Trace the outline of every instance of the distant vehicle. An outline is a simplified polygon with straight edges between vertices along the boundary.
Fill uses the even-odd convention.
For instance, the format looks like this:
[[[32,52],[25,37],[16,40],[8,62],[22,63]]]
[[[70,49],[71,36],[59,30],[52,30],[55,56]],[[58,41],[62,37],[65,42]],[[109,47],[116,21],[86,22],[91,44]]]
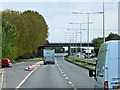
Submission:
[[[55,50],[48,49],[44,49],[43,51],[44,59],[44,65],[49,64],[55,64],[55,57],[54,59]]]
[[[91,77],[95,77],[96,82],[95,87],[96,88],[99,90],[110,90],[108,89],[113,90],[118,89],[120,90],[120,69],[119,71],[120,67],[120,51],[119,53],[120,49],[120,40],[111,40],[113,41],[108,41],[102,44],[99,51],[98,55],[97,60],[96,70],[89,70],[89,76]]]
[[[1,66],[2,68],[7,67],[12,67],[12,65],[11,61],[7,58],[3,58],[1,61]]]
[[[86,58],[84,56],[84,55],[79,52],[75,55],[78,57]]]
[[[85,53],[84,56],[85,58],[89,58],[90,60],[91,56],[91,54],[90,52],[88,56],[88,53]]]

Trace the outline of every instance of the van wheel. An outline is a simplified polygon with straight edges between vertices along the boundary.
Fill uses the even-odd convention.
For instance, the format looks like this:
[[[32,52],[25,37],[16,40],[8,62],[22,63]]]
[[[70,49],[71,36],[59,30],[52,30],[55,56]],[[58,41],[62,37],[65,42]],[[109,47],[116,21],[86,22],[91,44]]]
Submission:
[[[45,65],[48,63],[44,62],[44,66]]]
[[[55,64],[55,62],[51,63],[54,64]]]

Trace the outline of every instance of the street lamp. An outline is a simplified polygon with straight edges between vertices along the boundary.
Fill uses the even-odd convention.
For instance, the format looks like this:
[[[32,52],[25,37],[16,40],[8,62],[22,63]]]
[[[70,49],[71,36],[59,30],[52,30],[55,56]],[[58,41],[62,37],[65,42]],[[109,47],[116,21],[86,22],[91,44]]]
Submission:
[[[88,24],[86,23],[68,23],[71,24],[79,24],[80,26],[80,47],[81,57],[82,55],[82,30],[86,30],[84,29],[82,29],[82,24]]]
[[[88,39],[87,37],[88,41],[87,39],[88,43],[88,53],[89,51],[89,15],[92,14],[103,14],[103,42],[105,42],[105,36],[104,23],[104,0],[103,3],[103,12],[99,12],[87,13],[74,12],[71,13],[76,14],[87,14],[88,16],[88,27],[87,25],[88,29]],[[89,57],[89,52],[88,55]]]
[[[73,46],[74,48],[74,33],[67,33],[65,34],[71,35],[70,40],[70,46],[71,48]],[[74,49],[73,52],[70,47],[70,54],[71,56],[71,53],[74,53]],[[72,46],[72,42],[73,40],[73,44]],[[66,29],[69,30],[71,29]],[[71,40],[71,38],[72,38],[72,39]]]
[[[77,29],[66,29],[69,30],[76,30],[76,43],[75,41],[76,45],[75,47],[76,47],[75,51],[77,55]]]
[[[87,13],[85,14],[103,14],[103,42],[105,42],[105,16],[104,9],[105,11],[104,6],[104,0],[103,1],[103,11],[101,12]],[[74,14],[82,14],[84,13],[76,12],[71,12]]]

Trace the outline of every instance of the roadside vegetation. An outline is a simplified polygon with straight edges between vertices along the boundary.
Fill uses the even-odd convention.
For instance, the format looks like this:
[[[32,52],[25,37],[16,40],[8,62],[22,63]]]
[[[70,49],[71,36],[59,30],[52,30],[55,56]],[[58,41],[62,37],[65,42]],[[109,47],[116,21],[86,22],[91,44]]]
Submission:
[[[65,59],[66,60],[74,64],[81,66],[85,68],[94,70],[96,65],[96,61],[92,59],[88,59],[90,60],[84,58],[80,58],[76,56],[69,56],[65,57]],[[95,49],[91,52],[95,53],[96,57],[97,57],[100,46],[103,42],[103,38],[99,37],[98,38],[94,38],[92,41],[94,48]],[[120,40],[120,36],[118,34],[110,33],[105,39],[107,40],[105,41],[114,40]],[[83,51],[83,50],[82,49],[82,51]]]
[[[20,62],[18,61],[22,62],[20,61],[25,62],[29,62],[33,61],[31,62],[43,61],[43,58],[32,58],[30,59],[20,59],[16,61]]]
[[[3,28],[0,28],[0,31],[2,31],[1,35],[2,39],[0,43],[2,43],[2,57],[0,59],[3,58],[9,58],[13,62],[15,63],[19,61],[19,59],[29,59],[28,61],[31,59],[29,58],[34,58],[39,57],[38,52],[38,50],[39,46],[44,45],[46,42],[47,44],[48,31],[48,27],[46,22],[42,15],[36,11],[30,10],[25,11],[21,12],[22,11],[8,10],[3,10],[5,11],[1,11],[0,13],[2,13],[2,19],[0,25]]]
[[[76,56],[69,56],[64,59],[72,63],[83,67],[89,69],[95,70],[96,61],[92,59],[88,59],[90,60],[84,58],[80,58]]]
[[[101,37],[96,37],[98,38],[94,38],[92,41],[94,48],[94,50],[93,53],[94,51],[97,57],[100,46],[103,42],[103,38]],[[115,34],[111,32],[105,39],[105,41],[114,40],[120,40],[120,36],[117,34]]]
[[[24,59],[12,60],[10,61],[14,64],[20,62],[36,62],[43,61],[43,58],[31,58],[29,59]]]

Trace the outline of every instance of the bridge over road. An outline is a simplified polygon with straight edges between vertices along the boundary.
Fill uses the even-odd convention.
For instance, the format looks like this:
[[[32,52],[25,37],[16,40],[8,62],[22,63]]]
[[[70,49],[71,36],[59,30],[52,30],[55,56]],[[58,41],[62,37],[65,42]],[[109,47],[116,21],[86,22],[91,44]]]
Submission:
[[[71,46],[69,47],[75,46],[80,47],[81,43],[48,43],[43,46],[48,47],[68,47]],[[87,47],[88,45],[88,43],[82,43],[82,47]],[[91,43],[89,43],[89,47],[93,47],[93,44]]]
[[[81,45],[81,43],[48,43],[44,45],[43,44],[42,48],[39,48],[39,50],[42,50],[46,47],[68,47],[68,55],[70,55],[71,49],[71,47],[80,47]],[[82,47],[88,47],[88,43],[82,43]],[[91,43],[89,43],[89,47],[93,47],[93,44]],[[40,47],[41,47],[41,46],[40,45]]]

